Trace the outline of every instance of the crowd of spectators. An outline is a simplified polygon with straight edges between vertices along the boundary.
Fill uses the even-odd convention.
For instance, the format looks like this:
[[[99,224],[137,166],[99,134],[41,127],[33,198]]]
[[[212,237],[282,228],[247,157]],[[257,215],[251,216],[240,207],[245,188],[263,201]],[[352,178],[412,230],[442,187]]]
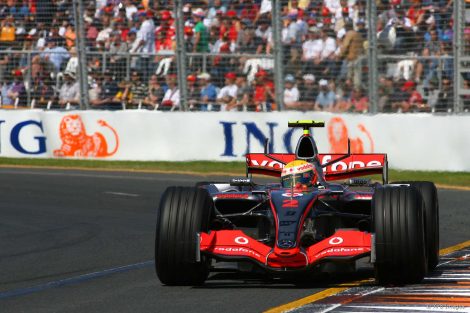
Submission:
[[[176,45],[175,19],[172,0],[84,0],[85,13],[82,17],[85,26],[90,104],[96,108],[138,107],[152,109],[179,109],[180,93],[177,82],[175,57]],[[187,58],[187,93],[190,110],[234,110],[267,111],[276,109],[272,54],[274,49],[271,0],[192,0],[184,2],[182,15]],[[367,21],[365,0],[287,0],[282,2],[282,30],[281,37],[284,60],[284,98],[285,109],[343,112],[367,112],[370,106],[367,94]],[[380,53],[404,56],[397,59],[381,60],[379,64],[379,110],[387,112],[446,110],[452,107],[453,93],[450,85],[453,75],[453,59],[440,57],[452,55],[452,0],[377,0],[377,35]],[[76,107],[80,100],[78,84],[78,61],[75,43],[77,32],[74,22],[72,0],[0,0],[0,71],[1,101],[3,105],[29,106],[26,100],[28,92],[36,107]],[[470,27],[464,35],[470,38]]]

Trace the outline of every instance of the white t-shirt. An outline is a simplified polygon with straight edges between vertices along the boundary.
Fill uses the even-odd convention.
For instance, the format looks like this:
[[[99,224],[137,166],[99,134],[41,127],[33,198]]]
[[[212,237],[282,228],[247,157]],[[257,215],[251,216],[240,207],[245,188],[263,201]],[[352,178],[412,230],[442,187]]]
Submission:
[[[323,48],[321,52],[321,58],[322,60],[325,59],[336,51],[336,40],[330,37],[328,37],[324,42],[322,39],[322,44]]]
[[[320,56],[323,50],[323,42],[320,38],[315,40],[309,40],[303,43],[302,47],[303,51],[303,56],[308,60],[310,60],[316,58]]]
[[[111,26],[100,31],[97,36],[96,41],[105,41],[109,39],[111,32],[112,34],[113,28],[112,30]]]
[[[142,47],[142,52],[145,53],[154,53],[155,51],[155,27],[154,23],[152,19],[146,19],[142,24],[138,32],[137,33],[137,40],[141,40],[145,41]]]
[[[228,85],[223,87],[219,92],[217,96],[217,99],[221,99],[227,96],[234,98],[237,96],[237,92],[238,88],[236,84],[232,84],[234,85]]]
[[[169,100],[171,100],[173,104],[173,107],[179,107],[180,105],[180,94],[179,89],[176,88],[178,87],[174,87],[177,89],[170,90],[172,89],[169,89],[166,91],[162,100],[162,102]]]
[[[272,4],[271,0],[262,0],[259,13],[261,15],[266,13],[271,12],[272,8]]]
[[[295,86],[294,85],[291,89],[287,89],[287,87],[284,91],[284,102],[285,104],[289,104],[295,102],[299,100],[300,96],[298,88]]]
[[[133,17],[133,14],[138,12],[138,11],[137,7],[131,4],[130,6],[126,6],[125,10],[126,12],[126,18],[131,21]]]

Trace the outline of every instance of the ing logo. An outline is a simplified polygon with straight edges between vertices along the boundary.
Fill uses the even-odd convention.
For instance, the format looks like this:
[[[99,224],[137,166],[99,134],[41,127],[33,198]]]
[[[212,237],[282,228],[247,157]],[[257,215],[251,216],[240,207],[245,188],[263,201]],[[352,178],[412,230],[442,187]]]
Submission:
[[[116,143],[114,149],[109,152],[107,141],[103,134],[99,132],[96,132],[89,136],[86,132],[85,126],[80,116],[76,114],[70,114],[63,117],[60,124],[60,138],[62,142],[60,149],[54,150],[54,156],[61,157],[69,156],[78,157],[108,157],[114,155],[117,151],[119,147],[119,137],[115,129],[102,120],[97,121],[99,125],[110,130],[114,135]]]

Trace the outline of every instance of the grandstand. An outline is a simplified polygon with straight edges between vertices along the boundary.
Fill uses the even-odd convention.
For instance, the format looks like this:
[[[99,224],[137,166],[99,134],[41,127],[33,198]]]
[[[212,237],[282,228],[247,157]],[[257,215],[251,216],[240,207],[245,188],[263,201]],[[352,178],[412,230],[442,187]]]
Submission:
[[[466,66],[466,62],[454,62],[456,38],[462,38],[458,45],[460,54],[470,56],[470,27],[464,9],[460,20],[454,17],[455,5],[467,6],[462,0],[377,0],[374,4],[377,14],[373,24],[378,29],[370,30],[369,3],[363,0],[281,0],[279,19],[273,18],[273,1],[221,0],[187,1],[180,3],[182,22],[179,28],[176,17],[177,0],[144,1],[120,0],[81,1],[83,11],[80,17],[84,27],[85,50],[78,49],[77,39],[80,35],[74,18],[72,1],[32,0],[0,0],[0,79],[2,108],[26,108],[65,109],[82,108],[79,88],[87,88],[89,97],[89,109],[126,109],[216,111],[318,110],[336,112],[451,112],[457,107],[468,111],[470,99],[465,90],[470,81],[470,75],[460,68]],[[87,56],[88,86],[81,86],[78,79],[80,74],[78,56],[81,52]],[[376,49],[376,68],[370,69],[370,48]],[[368,80],[371,69],[376,75],[375,96]],[[176,60],[184,54],[185,60],[178,60],[184,68],[184,80],[179,74]],[[276,84],[275,74],[282,72],[282,84]],[[282,65],[276,62],[275,53],[283,56]],[[282,100],[275,96],[278,88],[282,90]],[[461,83],[454,89],[456,76]],[[282,31],[276,36],[275,27]],[[177,42],[184,42],[184,46],[178,47]],[[175,53],[182,48],[185,54]]]

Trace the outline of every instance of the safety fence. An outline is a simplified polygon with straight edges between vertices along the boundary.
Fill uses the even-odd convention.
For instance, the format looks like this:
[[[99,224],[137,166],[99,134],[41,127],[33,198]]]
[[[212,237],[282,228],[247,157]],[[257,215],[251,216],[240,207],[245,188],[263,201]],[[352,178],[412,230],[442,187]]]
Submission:
[[[186,1],[182,0],[140,1],[136,0],[104,1],[73,0],[73,1],[8,2],[0,7],[0,83],[2,87],[1,102],[4,108],[30,107],[56,109],[125,109],[130,108],[166,110],[218,111],[223,110],[247,111],[306,110],[340,112],[467,112],[470,108],[470,4],[463,0],[418,1],[398,0],[313,1],[305,0],[268,0],[254,1],[240,0]]]

